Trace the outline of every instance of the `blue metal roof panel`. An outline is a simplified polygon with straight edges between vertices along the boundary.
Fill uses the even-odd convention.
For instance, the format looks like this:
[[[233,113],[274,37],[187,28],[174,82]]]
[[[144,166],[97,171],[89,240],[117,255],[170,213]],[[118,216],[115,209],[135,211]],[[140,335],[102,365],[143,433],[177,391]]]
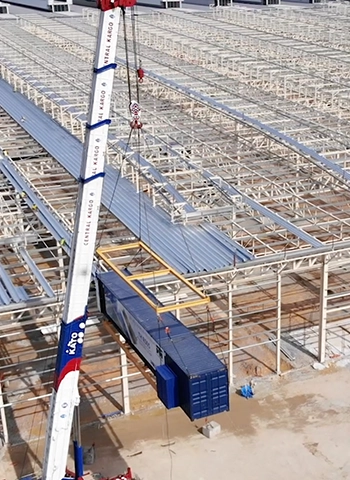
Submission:
[[[206,230],[200,226],[185,226],[173,224],[165,212],[158,207],[153,207],[150,199],[144,193],[138,194],[132,184],[124,178],[119,179],[117,191],[113,194],[118,175],[118,171],[107,165],[102,199],[102,203],[126,225],[135,235],[139,237],[172,266],[182,273],[204,271],[209,271],[232,265],[235,257],[238,261],[247,259],[248,252],[243,256],[233,241],[223,234],[221,239],[208,234]],[[0,80],[0,105],[70,173],[76,178],[79,178],[83,146],[79,141],[36,106],[20,94],[13,91],[11,86]],[[139,219],[139,204],[140,200],[143,204],[141,223]],[[23,116],[25,120],[21,122]]]

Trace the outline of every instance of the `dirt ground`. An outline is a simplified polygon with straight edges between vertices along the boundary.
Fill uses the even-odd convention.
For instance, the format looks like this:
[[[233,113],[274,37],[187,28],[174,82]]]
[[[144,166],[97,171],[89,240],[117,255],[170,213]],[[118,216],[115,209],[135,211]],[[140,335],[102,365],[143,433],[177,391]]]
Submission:
[[[211,479],[268,480],[334,480],[350,479],[350,364],[342,367],[333,366],[320,372],[310,369],[292,373],[280,378],[274,377],[259,380],[255,398],[247,400],[234,393],[231,399],[231,411],[213,418],[222,425],[222,433],[217,437],[208,441],[198,430],[205,422],[191,423],[181,411],[167,411],[162,408],[154,409],[142,414],[111,420],[102,428],[92,424],[82,430],[83,444],[96,443],[96,460],[92,470],[106,476],[121,473],[129,464],[142,480],[207,480]],[[37,443],[15,448],[3,457],[0,468],[0,480],[15,480],[32,468],[39,469],[43,445]],[[31,458],[31,465],[23,465],[24,452]]]

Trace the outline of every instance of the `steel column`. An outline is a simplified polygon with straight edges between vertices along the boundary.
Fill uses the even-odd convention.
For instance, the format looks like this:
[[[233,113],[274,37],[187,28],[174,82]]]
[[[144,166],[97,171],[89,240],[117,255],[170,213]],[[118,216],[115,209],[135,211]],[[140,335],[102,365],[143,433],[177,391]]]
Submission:
[[[6,414],[4,405],[2,385],[3,385],[3,376],[1,376],[0,379],[0,407],[1,421],[3,432],[3,440],[5,445],[9,443],[9,436],[8,432]]]
[[[232,307],[233,299],[233,287],[232,282],[230,282],[227,289],[228,295],[228,351],[229,349],[228,356],[228,362],[229,384],[232,388],[234,376],[233,371],[233,311]]]
[[[130,405],[129,384],[128,375],[127,357],[124,350],[121,347],[120,352],[120,365],[122,385],[122,401],[124,414],[126,415],[130,414],[131,410]],[[120,341],[125,344],[125,339],[120,335]]]
[[[276,303],[277,313],[276,336],[276,372],[278,375],[281,374],[281,302],[281,293],[282,295],[281,286],[282,278],[279,272],[276,279]]]
[[[327,329],[327,303],[328,281],[328,271],[329,261],[328,256],[324,256],[323,259],[321,269],[320,295],[320,309],[319,326],[318,359],[322,364],[325,360],[326,341]]]

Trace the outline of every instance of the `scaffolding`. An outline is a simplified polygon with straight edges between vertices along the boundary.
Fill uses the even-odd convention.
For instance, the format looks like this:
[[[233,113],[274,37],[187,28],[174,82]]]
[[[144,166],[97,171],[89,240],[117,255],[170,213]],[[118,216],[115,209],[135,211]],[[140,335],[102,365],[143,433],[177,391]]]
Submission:
[[[130,137],[125,50],[120,46],[112,109],[113,124],[107,153],[109,170],[133,187],[140,200],[140,208],[130,228],[104,204],[99,227],[99,246],[131,243],[140,241],[139,218],[146,222],[145,204],[161,214],[168,228],[178,228],[193,240],[180,253],[197,259],[178,273],[211,300],[210,304],[194,305],[183,310],[176,307],[182,280],[169,274],[170,268],[157,277],[136,274],[162,304],[170,304],[182,321],[210,346],[228,366],[231,386],[237,378],[283,372],[350,352],[348,283],[350,279],[349,106],[350,84],[349,39],[350,5],[334,3],[305,8],[220,8],[194,13],[174,9],[137,16],[138,50],[146,76],[140,88],[144,133]],[[0,75],[12,88],[0,87],[0,106],[4,107],[6,89],[6,110],[0,110],[0,142],[2,162],[0,263],[13,287],[13,297],[0,282],[0,328],[2,355],[1,373],[5,373],[4,404],[25,431],[23,413],[40,416],[37,425],[43,425],[52,374],[57,325],[63,301],[77,190],[75,174],[52,149],[35,140],[32,123],[16,109],[15,95],[23,94],[56,122],[55,133],[62,126],[76,138],[83,141],[98,16],[95,10],[85,10],[81,17],[54,17],[37,14],[19,15],[16,20],[0,21],[1,38]],[[120,338],[116,346],[113,332],[107,331],[97,311],[93,290],[90,309],[95,320],[88,328],[82,382],[86,403],[101,413],[102,396],[118,398],[121,411],[130,412],[130,390],[137,391],[146,384],[137,368],[125,356]],[[229,257],[213,258],[216,268],[204,269],[196,251],[196,235],[204,230],[229,245]],[[149,240],[151,227],[147,227],[141,239],[151,250],[162,247]],[[174,268],[171,249],[163,249],[162,260]],[[40,427],[27,435],[37,439],[41,433]],[[16,443],[18,436],[9,428],[10,440]],[[42,115],[36,114],[38,125],[43,125]],[[133,28],[127,17],[127,29]]]

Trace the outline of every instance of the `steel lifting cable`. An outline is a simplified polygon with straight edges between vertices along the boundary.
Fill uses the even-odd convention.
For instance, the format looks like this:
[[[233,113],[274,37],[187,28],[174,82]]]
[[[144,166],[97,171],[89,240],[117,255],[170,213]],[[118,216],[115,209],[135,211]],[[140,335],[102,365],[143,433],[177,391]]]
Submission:
[[[136,144],[135,153],[137,154],[138,162],[138,171],[137,188],[139,193],[141,193],[141,186],[140,182],[141,172],[140,152],[141,148],[141,130],[143,125],[140,120],[141,110],[139,103],[140,101],[140,92],[139,83],[142,83],[144,75],[143,69],[141,67],[141,62],[138,58],[138,47],[135,17],[136,15],[134,7],[131,7],[132,42],[134,57],[135,78],[136,100],[133,100],[132,88],[130,74],[130,68],[129,51],[127,34],[125,8],[122,11],[123,17],[124,39],[124,43],[126,63],[129,101],[129,107],[132,118],[130,123],[131,129],[130,135],[132,135],[133,130],[137,130]],[[140,241],[142,234],[141,230],[142,224],[142,198],[139,194],[139,229],[137,237]],[[140,252],[142,258],[142,248],[139,248],[127,264],[127,269]]]
[[[102,239],[103,234],[106,228],[106,225],[108,221],[108,217],[115,195],[120,179],[122,175],[122,171],[127,155],[127,150],[129,146],[131,138],[132,133],[132,129],[130,131],[127,142],[125,146],[125,150],[122,154],[122,160],[119,169],[116,181],[115,181],[111,197],[107,207],[107,204],[106,206],[107,212],[103,221],[101,227],[98,239],[96,243],[96,250],[100,247]]]
[[[129,54],[127,34],[126,21],[126,12],[125,8],[122,8],[123,25],[124,33],[124,43],[126,63],[127,76],[129,99],[129,107],[132,118],[130,125],[132,129],[142,129],[142,124],[140,118],[141,114],[141,110],[138,99],[134,100],[132,98],[132,94],[130,74],[130,69]],[[137,97],[139,97],[138,82],[136,80]],[[134,36],[134,44],[136,44],[136,40]],[[135,68],[137,72],[137,68],[135,64]],[[133,29],[133,34],[135,33]],[[135,57],[136,59],[136,52]]]
[[[143,71],[139,53],[139,44],[137,38],[137,33],[136,22],[135,18],[137,14],[135,12],[135,7],[132,7],[131,14],[132,35],[133,43],[134,59],[136,79],[136,94],[137,102],[140,103],[140,94],[139,83],[143,82],[144,75],[144,71]]]
[[[129,104],[131,104],[132,100],[131,84],[130,71],[129,59],[128,42],[127,36],[126,21],[126,9],[122,7],[122,12],[124,36],[124,40],[125,56],[126,62],[127,80],[128,86]]]
[[[107,210],[110,211],[115,194],[121,175],[123,164],[126,158],[126,153],[131,141],[133,129],[143,127],[139,119],[139,114],[137,117],[136,121],[135,121],[132,110],[132,104],[137,102],[133,102],[132,97],[132,92],[130,70],[129,54],[127,33],[126,24],[126,8],[121,8],[122,12],[124,36],[124,42],[126,62],[127,79],[128,89],[129,108],[133,118],[132,122],[130,124],[131,127],[127,142],[125,146],[122,163],[121,163],[117,178],[113,189],[111,197]],[[97,243],[97,248],[99,247],[101,242],[103,233],[108,219],[108,211],[103,223]],[[133,37],[134,45],[136,45],[136,31],[133,27]],[[138,81],[137,83],[137,98],[139,102],[139,98]],[[140,136],[137,141],[140,145]],[[140,169],[140,160],[139,163],[139,171]],[[136,112],[136,116],[137,114],[140,112]],[[136,53],[135,58],[136,60]],[[133,8],[132,11],[133,14]]]

